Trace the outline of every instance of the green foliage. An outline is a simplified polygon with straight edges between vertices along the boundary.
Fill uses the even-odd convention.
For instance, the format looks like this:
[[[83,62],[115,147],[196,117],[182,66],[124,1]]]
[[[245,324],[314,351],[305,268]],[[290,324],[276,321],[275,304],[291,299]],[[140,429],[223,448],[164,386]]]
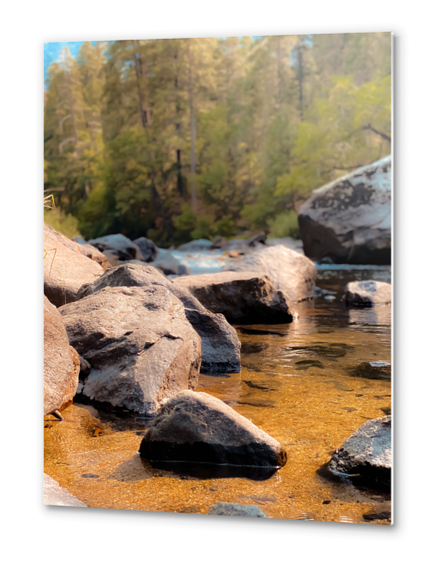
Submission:
[[[52,226],[56,230],[61,233],[65,235],[66,237],[71,238],[74,236],[82,236],[78,228],[78,220],[70,214],[66,215],[63,211],[57,208],[52,208],[50,209],[44,209],[44,220],[45,224]]]
[[[297,236],[296,207],[315,188],[390,153],[391,119],[390,33],[384,33],[326,35],[225,38],[118,41],[83,45],[76,60],[65,49],[61,61],[51,64],[45,100],[44,188],[54,190],[56,208],[79,221],[76,227],[87,238],[120,232],[132,238],[146,235],[165,248],[194,238],[231,237],[259,228],[276,237]]]

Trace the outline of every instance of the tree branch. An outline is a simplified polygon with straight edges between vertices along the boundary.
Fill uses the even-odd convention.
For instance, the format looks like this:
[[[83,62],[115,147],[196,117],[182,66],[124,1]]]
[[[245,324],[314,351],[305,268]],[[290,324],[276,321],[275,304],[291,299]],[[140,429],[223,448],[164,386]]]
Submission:
[[[372,124],[370,124],[363,126],[364,131],[365,130],[370,130],[381,137],[389,142],[391,142],[391,137],[377,130],[370,125]]]

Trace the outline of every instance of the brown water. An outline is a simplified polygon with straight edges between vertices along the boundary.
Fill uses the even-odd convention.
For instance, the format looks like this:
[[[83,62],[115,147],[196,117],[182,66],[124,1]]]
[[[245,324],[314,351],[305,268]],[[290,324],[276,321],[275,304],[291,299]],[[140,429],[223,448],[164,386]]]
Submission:
[[[391,307],[376,307],[372,309],[348,309],[341,300],[344,283],[355,278],[389,280],[389,271],[380,268],[372,271],[321,271],[317,285],[337,292],[334,300],[318,297],[297,307],[299,318],[290,324],[236,327],[242,344],[242,373],[215,377],[201,374],[197,391],[209,393],[220,398],[284,445],[288,453],[288,463],[268,478],[249,473],[233,476],[202,467],[193,472],[156,469],[136,454],[148,423],[135,416],[119,417],[88,406],[75,404],[63,411],[64,422],[56,422],[49,416],[45,418],[45,472],[91,507],[170,512],[206,513],[213,504],[222,501],[257,505],[268,517],[358,523],[390,524],[387,514],[391,511],[390,495],[384,492],[358,488],[348,481],[327,479],[316,473],[329,459],[335,449],[368,419],[382,417],[390,412],[391,404],[391,381],[353,377],[353,370],[359,363],[373,361],[391,361]]]

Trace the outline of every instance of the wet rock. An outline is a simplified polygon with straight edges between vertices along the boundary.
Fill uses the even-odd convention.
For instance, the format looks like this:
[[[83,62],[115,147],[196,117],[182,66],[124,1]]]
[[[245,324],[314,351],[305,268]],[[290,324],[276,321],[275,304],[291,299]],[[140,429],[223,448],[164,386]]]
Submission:
[[[146,262],[150,262],[154,261],[157,257],[158,253],[158,249],[153,241],[144,237],[140,237],[132,242],[139,247],[144,261]]]
[[[258,233],[251,236],[247,243],[248,246],[251,247],[255,248],[255,247],[260,245],[264,245],[266,242],[267,234],[266,236],[265,232],[262,231]]]
[[[281,290],[276,290],[266,275],[261,276],[254,273],[244,272],[221,272],[177,278],[173,280],[174,284],[188,290],[211,312],[224,314],[228,321],[236,323],[286,323],[292,321],[289,298]]]
[[[201,359],[200,339],[186,318],[183,304],[162,285],[143,288],[133,287],[106,287],[76,302],[63,306],[60,310],[71,344],[92,366],[91,372],[85,381],[82,393],[91,400],[108,403],[117,408],[124,408],[147,415],[154,415],[161,403],[183,389],[194,388],[197,382]]]
[[[253,272],[259,275],[266,275],[274,287],[287,295],[292,302],[298,302],[314,296],[314,289],[317,272],[313,262],[307,258],[290,249],[280,246],[274,246],[255,250],[254,252],[232,262],[223,268],[223,271]]]
[[[84,503],[65,489],[60,486],[59,483],[49,476],[44,473],[44,505],[79,507],[89,507]]]
[[[96,279],[104,272],[103,268],[95,261],[82,253],[82,246],[68,239],[48,225],[44,225],[44,249],[46,253],[44,260],[44,293],[51,303],[58,307],[64,304],[75,301],[79,288],[85,283],[93,282]]]
[[[391,364],[387,362],[371,361],[373,362],[364,362],[360,364],[354,369],[349,372],[350,376],[356,377],[360,377],[369,379],[374,380],[391,380]]]
[[[359,482],[375,487],[389,487],[391,483],[391,416],[367,421],[333,453],[328,467],[334,474],[348,476],[355,482]]]
[[[140,448],[140,455],[153,461],[180,461],[262,467],[285,466],[287,459],[287,455],[281,444],[258,428],[251,422],[220,400],[208,394],[189,391],[183,391],[162,406],[148,432],[142,441]]]
[[[165,275],[190,275],[190,268],[182,264],[180,260],[173,256],[170,252],[167,252],[159,256],[152,262],[152,266],[158,269]]]
[[[187,252],[192,253],[204,251],[212,249],[213,242],[209,240],[205,239],[198,239],[184,244],[178,247],[177,250],[183,252]]]
[[[377,305],[382,305],[391,304],[391,297],[392,295],[391,284],[372,280],[366,281],[356,281],[347,284],[345,288],[345,294],[344,296],[347,303],[351,305],[370,307]]]
[[[117,257],[118,260],[123,261],[133,259],[143,260],[143,256],[138,246],[125,236],[122,234],[113,234],[90,240],[88,242],[106,255],[110,262],[110,257]]]
[[[328,256],[336,263],[373,264],[391,264],[391,155],[380,160],[374,162],[314,191],[309,199],[299,207],[298,219],[305,255],[316,261]]]
[[[187,290],[166,279],[158,270],[151,266],[126,264],[109,270],[95,283],[83,286],[79,294],[79,299],[92,294],[106,287],[147,287],[158,286],[166,288],[182,302],[185,308],[185,315],[201,339],[202,356],[201,373],[228,373],[240,371],[240,343],[235,330],[227,321],[223,315],[210,312]]]
[[[78,355],[70,345],[67,333],[60,313],[52,303],[44,296],[44,416],[57,410],[61,410],[71,402],[77,390],[80,365]]]
[[[223,502],[219,502],[210,508],[208,515],[236,516],[247,517],[251,517],[268,518],[261,509],[254,505],[247,505],[235,503]]]

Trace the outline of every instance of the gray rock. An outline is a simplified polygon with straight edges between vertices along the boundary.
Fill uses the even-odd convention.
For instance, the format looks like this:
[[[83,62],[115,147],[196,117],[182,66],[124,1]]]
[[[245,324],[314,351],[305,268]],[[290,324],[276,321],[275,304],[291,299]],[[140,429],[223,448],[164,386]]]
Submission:
[[[155,261],[152,262],[152,266],[158,269],[165,275],[190,275],[190,268],[182,264],[180,260],[173,256],[169,251],[165,253],[158,256]]]
[[[154,286],[158,286],[166,288],[182,302],[185,308],[185,314],[188,320],[201,338],[202,357],[201,372],[206,373],[227,373],[240,371],[240,344],[236,331],[221,314],[214,314],[207,310],[188,290],[176,285],[171,281],[165,278],[158,270],[151,266],[132,264],[125,264],[109,270],[94,283],[83,286],[79,293],[79,299],[92,294],[106,287],[141,287],[146,288]]]
[[[250,517],[267,518],[263,511],[254,505],[247,505],[235,503],[223,502],[219,502],[211,507],[209,511],[208,510],[208,515],[236,516],[246,517]]]
[[[200,338],[186,318],[183,304],[169,291],[160,285],[145,288],[131,287],[106,287],[76,302],[63,306],[59,310],[62,315],[71,345],[89,362],[92,368],[84,383],[83,394],[92,400],[108,403],[115,407],[124,408],[147,415],[154,415],[161,403],[181,390],[196,387],[201,359]]]
[[[291,237],[285,237],[283,238],[275,238],[266,240],[266,245],[270,246],[274,246],[281,245],[297,252],[304,255],[303,246],[302,240],[298,240]]]
[[[314,289],[317,272],[313,262],[307,258],[294,251],[282,246],[274,246],[272,247],[263,247],[263,249],[257,249],[252,253],[235,260],[223,268],[223,271],[244,271],[253,272],[259,275],[266,275],[274,287],[287,295],[292,302],[298,302],[314,296]]]
[[[345,299],[348,304],[359,306],[371,307],[375,305],[382,305],[391,304],[392,291],[391,284],[372,280],[366,281],[357,281],[348,283],[345,288]]]
[[[60,313],[56,307],[50,303],[48,299],[44,296],[44,415],[50,414],[54,411],[63,409],[67,404],[71,402],[77,390],[80,366],[78,355],[70,345],[67,333]]]
[[[203,251],[209,250],[212,248],[213,242],[209,240],[205,239],[197,239],[199,240],[194,240],[178,247],[177,250],[183,252],[189,252],[193,253]]]
[[[85,283],[91,283],[101,275],[104,271],[100,264],[83,254],[82,246],[68,239],[48,225],[44,225],[44,249],[46,253],[44,257],[44,293],[51,303],[58,307],[64,304],[75,301],[79,288]]]
[[[287,454],[278,442],[219,399],[202,392],[182,391],[162,406],[140,446],[140,455],[153,461],[179,461],[261,467],[281,467],[287,463]]]
[[[373,264],[391,264],[391,155],[351,173],[314,191],[309,199],[299,207],[298,218],[300,233],[303,243],[305,255],[314,260],[319,260],[327,255],[336,263]]]
[[[123,261],[131,259],[136,259],[143,260],[143,257],[139,247],[129,239],[122,234],[114,234],[90,240],[87,242],[102,252],[109,258],[106,252],[113,256],[117,256],[118,260]]]
[[[100,264],[104,272],[109,267],[109,263],[106,256],[95,247],[90,244],[85,243],[79,246],[80,252],[87,257]]]
[[[221,236],[216,236],[212,241],[211,249],[221,249],[226,247],[227,245],[227,241],[225,237]]]
[[[267,236],[265,232],[261,231],[251,236],[247,243],[249,247],[254,247],[252,248],[265,244]]]
[[[391,463],[392,459],[391,448],[391,416],[367,421],[333,453],[329,465],[329,469],[336,474],[349,476],[354,480],[374,486],[390,486],[391,480]]]
[[[73,238],[72,236],[72,241],[73,241],[81,245],[86,243],[85,239],[80,236],[74,236]]]
[[[154,261],[157,257],[158,253],[158,249],[153,241],[144,237],[140,237],[132,242],[137,245],[140,249],[142,255],[145,262],[150,262]]]
[[[173,280],[174,284],[187,290],[200,301],[203,306],[214,313],[222,313],[230,322],[251,323],[284,323],[292,321],[289,298],[282,292],[275,289],[266,275],[261,276],[255,273],[245,272],[222,272],[218,273],[181,277]]]
[[[65,489],[60,486],[59,483],[44,473],[44,505],[79,507],[89,507],[84,503]]]

